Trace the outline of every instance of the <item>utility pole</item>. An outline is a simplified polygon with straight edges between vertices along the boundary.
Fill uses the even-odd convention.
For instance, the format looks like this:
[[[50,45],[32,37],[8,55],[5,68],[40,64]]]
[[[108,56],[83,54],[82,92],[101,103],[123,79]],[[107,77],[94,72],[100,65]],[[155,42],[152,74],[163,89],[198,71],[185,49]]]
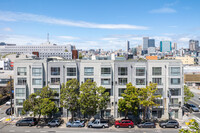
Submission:
[[[12,107],[12,77],[10,75],[10,93],[11,105],[11,117],[12,115],[13,110]]]

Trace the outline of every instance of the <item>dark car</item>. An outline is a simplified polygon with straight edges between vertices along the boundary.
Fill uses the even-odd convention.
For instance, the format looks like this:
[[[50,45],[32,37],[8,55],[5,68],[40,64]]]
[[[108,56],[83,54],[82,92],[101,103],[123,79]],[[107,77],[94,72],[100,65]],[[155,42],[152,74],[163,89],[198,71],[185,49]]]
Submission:
[[[66,127],[84,127],[85,125],[84,121],[74,121],[72,122],[68,122],[66,123]]]
[[[134,127],[134,123],[130,120],[125,119],[121,119],[123,120],[115,121],[115,126],[116,128],[123,127],[133,128]]]
[[[16,126],[30,126],[28,127],[34,126],[38,123],[37,122],[36,118],[25,118],[16,122]]]
[[[160,124],[160,127],[165,128],[179,128],[179,124],[177,120],[165,120],[167,121],[160,122],[159,126]]]
[[[192,104],[187,104],[189,103],[185,104],[185,106],[189,109],[190,109],[194,112],[199,112],[199,108]]]
[[[48,121],[48,126],[51,127],[57,127],[61,125],[62,121],[61,119],[56,119],[58,118],[54,119],[49,122]]]
[[[156,128],[156,124],[153,122],[145,122],[137,125],[139,126],[137,127],[142,128]]]
[[[5,113],[8,115],[11,115],[11,108],[8,108]],[[12,114],[14,114],[14,107],[12,107]]]

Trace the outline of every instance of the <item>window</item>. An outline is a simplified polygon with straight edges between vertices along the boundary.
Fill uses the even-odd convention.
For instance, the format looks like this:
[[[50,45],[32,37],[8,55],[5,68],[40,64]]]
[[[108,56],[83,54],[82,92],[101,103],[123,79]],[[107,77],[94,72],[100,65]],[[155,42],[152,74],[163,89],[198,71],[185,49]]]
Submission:
[[[162,97],[163,93],[163,88],[157,88],[156,93],[155,91],[154,95],[161,95]]]
[[[137,67],[136,70],[136,76],[145,76],[145,67]]]
[[[179,76],[180,74],[180,67],[171,67],[171,75],[174,76]]]
[[[145,85],[145,78],[137,78],[136,81],[136,85]]]
[[[92,78],[84,78],[84,82],[87,82],[85,81],[90,80],[90,82],[94,82],[94,79]]]
[[[101,68],[101,75],[104,76],[109,76],[111,73],[111,68]]]
[[[155,83],[157,83],[157,85],[162,85],[162,78],[152,78],[152,82]]]
[[[42,89],[43,88],[34,88],[34,93],[39,92],[40,93]]]
[[[171,78],[171,85],[179,85],[180,83],[180,78]]]
[[[15,91],[15,96],[18,97],[25,97],[25,88],[16,88]]]
[[[51,84],[59,85],[60,83],[60,78],[51,78]]]
[[[178,98],[171,98],[171,102],[172,106],[174,104],[178,105],[176,104],[180,104],[178,102]]]
[[[60,67],[51,67],[51,75],[60,75]]]
[[[42,79],[40,78],[33,78],[32,81],[32,85],[42,85]]]
[[[67,68],[67,76],[76,76],[76,68]]]
[[[26,74],[26,67],[18,67],[17,70],[17,75],[24,76],[26,76],[27,72]]]
[[[16,99],[16,105],[19,106],[23,106],[23,102],[26,100],[23,99]]]
[[[127,83],[127,78],[118,78],[118,84],[121,85],[126,85]]]
[[[126,88],[119,88],[119,97],[120,95],[121,97],[124,92]]]
[[[109,89],[105,88],[107,89],[104,91],[109,93],[109,96],[112,96],[112,92],[110,88]]]
[[[160,67],[152,67],[152,75],[162,75],[162,68]]]
[[[157,105],[158,103],[158,106],[163,106],[163,100],[161,99],[155,99],[154,101]]]
[[[42,74],[42,68],[32,68],[32,75],[35,76],[41,76]]]
[[[26,78],[18,78],[18,83],[17,81],[18,85],[26,85],[26,80],[27,82]]]
[[[127,67],[118,67],[118,75],[124,76],[122,75],[127,75]]]
[[[94,68],[92,67],[85,67],[84,70],[84,75],[87,76],[93,76],[94,74]]]
[[[181,89],[179,88],[170,88],[171,97],[172,96],[180,96],[181,94]]]
[[[109,79],[101,79],[101,85],[111,85],[111,80]]]

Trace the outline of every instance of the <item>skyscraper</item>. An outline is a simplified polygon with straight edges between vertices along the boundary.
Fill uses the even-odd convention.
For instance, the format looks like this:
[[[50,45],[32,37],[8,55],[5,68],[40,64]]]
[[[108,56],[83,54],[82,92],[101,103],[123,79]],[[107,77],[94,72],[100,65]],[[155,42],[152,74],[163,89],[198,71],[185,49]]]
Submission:
[[[172,50],[171,41],[160,41],[160,52],[170,52]]]
[[[155,39],[148,39],[148,47],[155,47]]]
[[[174,43],[173,49],[176,50],[177,50],[177,43]]]
[[[143,50],[148,50],[148,45],[149,37],[143,37]]]
[[[190,51],[198,51],[199,49],[199,41],[197,40],[190,40],[189,43],[189,47]]]
[[[129,52],[130,46],[129,41],[127,41],[127,50],[126,48],[127,52]]]

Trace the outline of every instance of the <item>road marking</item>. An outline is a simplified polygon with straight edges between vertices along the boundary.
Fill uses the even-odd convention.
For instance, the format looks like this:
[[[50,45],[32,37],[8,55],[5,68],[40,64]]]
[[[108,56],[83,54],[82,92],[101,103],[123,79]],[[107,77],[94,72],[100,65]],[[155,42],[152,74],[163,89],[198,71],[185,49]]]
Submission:
[[[196,116],[191,117],[194,119],[200,124],[200,118],[199,118]]]
[[[4,116],[1,120],[0,118],[0,122],[4,120],[5,118]]]

